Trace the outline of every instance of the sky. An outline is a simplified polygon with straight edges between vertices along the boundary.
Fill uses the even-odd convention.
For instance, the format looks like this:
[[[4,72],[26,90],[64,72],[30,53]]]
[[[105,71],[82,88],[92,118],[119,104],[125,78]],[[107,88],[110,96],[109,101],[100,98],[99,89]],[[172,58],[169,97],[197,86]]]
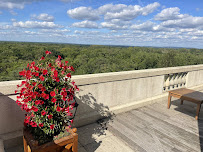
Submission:
[[[0,0],[0,41],[17,41],[40,42],[72,43],[77,44],[113,45],[142,46],[171,47],[203,48],[203,0]]]

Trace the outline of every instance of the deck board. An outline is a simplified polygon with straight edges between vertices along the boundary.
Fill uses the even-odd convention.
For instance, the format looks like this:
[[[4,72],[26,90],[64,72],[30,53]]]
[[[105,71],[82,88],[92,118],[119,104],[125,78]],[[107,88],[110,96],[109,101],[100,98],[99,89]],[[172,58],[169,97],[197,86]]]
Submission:
[[[195,116],[196,105],[186,101],[183,105],[180,105],[180,101],[176,100],[177,101],[172,102],[171,108],[167,110],[167,101],[156,103],[124,113],[116,115],[116,116],[113,120],[113,122],[109,123],[109,130],[114,134],[120,138],[133,149],[137,152],[180,152],[178,151],[185,152],[201,152],[201,148],[203,147],[203,115],[200,111],[200,119],[195,121],[194,114]]]

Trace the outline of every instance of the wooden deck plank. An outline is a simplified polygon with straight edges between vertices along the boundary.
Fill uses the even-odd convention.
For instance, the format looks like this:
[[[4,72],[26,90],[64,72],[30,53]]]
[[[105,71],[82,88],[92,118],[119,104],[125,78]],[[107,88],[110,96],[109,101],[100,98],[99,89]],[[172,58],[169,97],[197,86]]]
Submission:
[[[170,111],[167,108],[167,102],[162,102],[158,103],[155,103],[151,105],[117,115],[113,122],[109,124],[112,131],[115,131],[115,135],[120,137],[124,141],[131,141],[126,143],[128,144],[139,152],[146,151],[150,151],[148,152],[154,151],[159,152],[157,151],[175,152],[179,151],[184,152],[200,152],[203,145],[203,119],[200,114],[200,120],[196,121],[193,116],[195,108],[195,106],[188,104],[178,105],[181,103],[174,102],[178,104],[172,104]]]
[[[192,133],[188,132],[183,129],[176,126],[163,121],[161,119],[157,119],[154,117],[152,117],[143,112],[135,110],[130,112],[136,115],[141,115],[144,122],[145,121],[150,121],[152,128],[158,132],[163,134],[165,138],[170,138],[172,140],[176,140],[177,143],[179,143],[179,141],[187,147],[192,147],[194,150],[195,151],[198,149],[199,137],[196,135]]]

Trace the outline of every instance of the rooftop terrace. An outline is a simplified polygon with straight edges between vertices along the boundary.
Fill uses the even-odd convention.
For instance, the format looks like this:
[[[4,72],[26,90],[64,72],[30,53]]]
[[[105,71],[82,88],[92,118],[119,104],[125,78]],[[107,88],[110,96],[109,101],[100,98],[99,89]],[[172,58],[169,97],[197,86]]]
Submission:
[[[101,152],[106,151],[111,152],[136,151],[140,152],[179,151],[201,151],[202,143],[203,113],[200,112],[199,120],[195,120],[196,103],[185,102],[180,106],[180,101],[173,98],[171,109],[167,109],[167,90],[185,87],[200,91],[203,90],[203,65],[196,66],[190,66],[145,70],[121,72],[87,75],[72,77],[80,87],[81,91],[77,96],[77,100],[80,104],[75,121],[75,125],[78,129],[79,139],[79,152]],[[1,94],[0,99],[0,129],[1,149],[5,148],[7,152],[19,152],[23,151],[22,142],[22,128],[24,115],[14,101],[16,95],[12,95],[16,85],[20,83],[19,81],[12,81],[8,82],[0,82],[0,90]],[[103,117],[106,121],[102,121]],[[110,117],[112,119],[106,119]]]
[[[184,105],[180,105],[180,100],[174,100],[169,111],[166,107],[168,101],[164,100],[147,106],[142,107],[123,113],[114,116],[112,120],[106,125],[103,125],[106,123],[94,123],[78,128],[79,140],[79,152],[102,152],[106,151],[111,152],[121,152],[125,151],[130,152],[179,152],[201,152],[202,145],[203,139],[202,135],[203,133],[203,113],[200,113],[200,118],[197,122],[194,118],[196,109],[196,104],[188,102],[184,102]],[[19,144],[19,146],[8,149],[7,152],[23,152],[23,146]]]

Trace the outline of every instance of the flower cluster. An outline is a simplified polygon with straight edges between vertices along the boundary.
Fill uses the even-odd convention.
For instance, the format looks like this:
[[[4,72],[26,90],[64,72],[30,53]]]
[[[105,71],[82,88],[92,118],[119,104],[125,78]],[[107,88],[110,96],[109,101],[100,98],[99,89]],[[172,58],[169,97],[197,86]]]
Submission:
[[[21,84],[17,86],[20,92],[17,98],[16,103],[20,106],[22,110],[26,110],[27,114],[24,121],[24,125],[31,128],[35,128],[43,130],[44,133],[51,136],[63,130],[65,122],[69,121],[71,124],[74,120],[69,118],[73,115],[73,109],[75,106],[74,96],[75,92],[79,90],[75,82],[71,80],[71,72],[75,70],[73,67],[68,65],[68,61],[62,62],[60,56],[55,60],[49,58],[51,51],[45,51],[46,55],[41,58],[38,63],[32,62],[30,65],[28,62],[27,68],[20,72],[18,74],[26,78]]]

